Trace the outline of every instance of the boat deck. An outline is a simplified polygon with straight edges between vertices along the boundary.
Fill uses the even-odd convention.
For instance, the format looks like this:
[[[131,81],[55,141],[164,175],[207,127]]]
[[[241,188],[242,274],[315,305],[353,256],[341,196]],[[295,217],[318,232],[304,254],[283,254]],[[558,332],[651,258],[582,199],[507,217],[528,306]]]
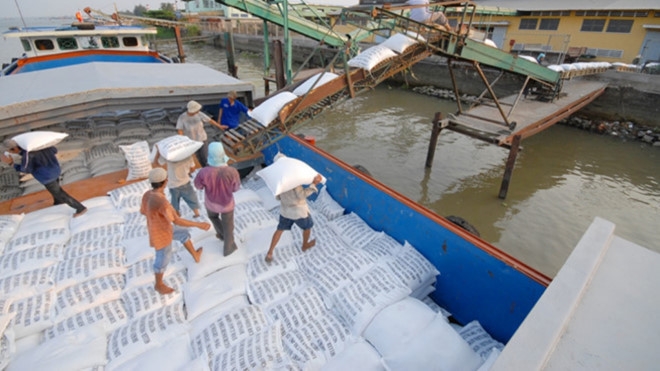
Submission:
[[[614,235],[615,224],[602,219],[596,218],[562,268],[509,342],[491,370],[646,370],[656,369],[660,361],[660,353],[654,350],[660,346],[660,322],[656,319],[660,300],[657,294],[660,290],[660,254],[654,252]]]
[[[250,104],[254,96],[254,88],[251,83],[234,78],[226,74],[200,64],[113,63],[94,62],[83,64],[13,75],[0,78],[0,91],[12,93],[0,95],[0,136],[15,134],[77,118],[90,116],[98,113],[117,110],[145,110],[155,108],[172,108],[183,107],[187,101],[195,99],[202,104],[217,104],[229,91],[234,90]]]

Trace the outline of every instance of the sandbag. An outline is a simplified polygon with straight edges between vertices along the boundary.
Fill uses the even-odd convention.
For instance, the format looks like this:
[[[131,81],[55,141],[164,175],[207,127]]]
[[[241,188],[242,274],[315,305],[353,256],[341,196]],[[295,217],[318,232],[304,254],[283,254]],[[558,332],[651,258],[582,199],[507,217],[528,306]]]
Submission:
[[[270,165],[258,171],[257,174],[265,181],[267,186],[275,196],[295,188],[298,186],[312,183],[315,176],[319,173],[303,161],[289,157],[282,157]],[[325,178],[323,178],[321,183],[325,183]]]
[[[161,156],[167,161],[176,162],[184,160],[193,155],[198,149],[202,147],[203,142],[195,141],[186,136],[176,135],[161,140],[154,145],[157,147]]]
[[[273,120],[276,119],[281,109],[288,103],[297,98],[297,96],[293,93],[287,92],[283,92],[269,98],[258,106],[254,108],[250,114],[250,116],[266,128]]]
[[[69,135],[66,133],[47,131],[32,131],[34,132],[29,132],[18,135],[12,138],[21,148],[28,152],[41,150],[56,145]]]

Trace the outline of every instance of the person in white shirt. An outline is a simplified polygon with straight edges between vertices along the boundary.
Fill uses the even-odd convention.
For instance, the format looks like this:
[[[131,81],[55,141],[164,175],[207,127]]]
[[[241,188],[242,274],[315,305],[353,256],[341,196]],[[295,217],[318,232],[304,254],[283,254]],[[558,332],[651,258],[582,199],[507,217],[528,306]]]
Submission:
[[[279,223],[276,230],[273,235],[270,247],[265,258],[266,262],[271,262],[273,258],[273,252],[282,234],[286,230],[290,230],[294,223],[303,230],[303,238],[302,251],[305,251],[314,246],[317,241],[313,240],[310,241],[311,229],[313,226],[313,221],[311,217],[306,199],[311,195],[317,191],[316,185],[320,183],[322,179],[321,175],[317,174],[314,178],[312,183],[307,187],[299,186],[289,191],[281,193],[277,198],[281,201],[281,205]]]

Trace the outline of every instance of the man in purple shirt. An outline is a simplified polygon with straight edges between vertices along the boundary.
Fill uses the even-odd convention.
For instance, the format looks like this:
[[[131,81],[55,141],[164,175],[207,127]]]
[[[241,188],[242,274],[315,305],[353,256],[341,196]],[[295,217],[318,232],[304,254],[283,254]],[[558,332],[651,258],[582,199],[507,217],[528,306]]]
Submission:
[[[213,142],[209,144],[208,153],[208,165],[200,170],[195,178],[194,182],[195,188],[204,190],[205,194],[205,205],[207,214],[213,225],[216,232],[216,236],[224,241],[224,256],[228,256],[237,249],[234,239],[234,209],[235,205],[233,193],[239,190],[240,186],[240,177],[238,172],[234,167],[227,166],[228,157],[225,153],[222,143],[218,142]]]

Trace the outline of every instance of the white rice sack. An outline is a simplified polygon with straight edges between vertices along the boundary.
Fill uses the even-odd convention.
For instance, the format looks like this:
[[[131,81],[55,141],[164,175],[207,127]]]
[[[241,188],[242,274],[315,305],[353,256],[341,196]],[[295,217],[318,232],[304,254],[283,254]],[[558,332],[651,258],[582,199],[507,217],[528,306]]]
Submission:
[[[247,189],[249,189],[255,191],[255,192],[264,187],[266,187],[266,185],[262,178],[252,175],[250,175],[242,181],[241,187]]]
[[[255,191],[258,196],[259,196],[263,206],[265,210],[272,210],[280,205],[280,201],[276,199],[276,198],[270,189],[264,183],[264,187],[260,188]]]
[[[377,267],[352,284],[344,287],[327,299],[332,310],[349,329],[354,336],[361,336],[364,330],[374,317],[384,308],[402,299],[410,294],[411,290],[398,284],[385,269]]]
[[[236,205],[241,204],[247,202],[254,202],[261,203],[261,197],[254,191],[246,188],[242,188],[233,193],[234,197],[234,201]],[[264,205],[259,205],[262,206]]]
[[[120,145],[119,147],[124,154],[128,167],[128,174],[126,180],[128,181],[138,179],[144,179],[148,177],[148,175],[152,168],[152,162],[149,158],[150,151],[148,141],[139,141],[130,145]]]
[[[25,214],[18,228],[14,237],[19,237],[43,230],[50,229],[67,228],[69,223],[69,218],[74,211],[67,204],[59,204]]]
[[[61,244],[44,244],[36,247],[0,255],[0,278],[4,278],[13,275],[19,274],[24,272],[47,267],[55,264],[62,260],[64,248]]]
[[[0,314],[0,369],[4,370],[9,363],[12,359],[16,351],[15,339],[15,335],[11,324],[16,314],[14,313],[8,314]]]
[[[413,291],[421,287],[429,286],[435,282],[437,275],[441,273],[425,258],[413,247],[406,241],[404,244],[403,251],[394,259],[382,262],[387,266],[397,278],[400,283],[407,286]]]
[[[275,196],[279,195],[284,192],[291,190],[299,186],[311,184],[313,180],[319,173],[303,161],[289,157],[282,157],[270,165],[258,171],[256,174],[264,180],[267,186]],[[325,178],[323,178],[321,183],[325,183]]]
[[[56,294],[54,290],[50,290],[47,292],[16,300],[10,305],[10,312],[17,313],[13,323],[13,327],[17,339],[38,333],[50,327],[54,324],[52,313],[52,308],[55,302]]]
[[[0,245],[7,243],[13,236],[18,228],[19,225],[24,218],[24,214],[20,214],[18,215],[0,215]]]
[[[71,233],[70,238],[66,244],[67,250],[79,248],[84,245],[92,245],[98,248],[117,248],[117,241],[123,236],[124,224],[114,223],[83,230],[75,233]],[[64,256],[69,256],[73,253],[66,251]]]
[[[421,300],[427,297],[432,293],[435,291],[435,287],[433,282],[433,284],[426,286],[422,286],[413,291],[410,295],[411,297],[416,299]]]
[[[311,279],[317,289],[325,296],[331,295],[340,289],[352,283],[353,281],[349,273],[343,270],[341,265],[336,263],[332,260],[330,260],[320,269],[311,274]]]
[[[43,245],[50,244],[63,245],[70,238],[70,231],[68,227],[61,227],[63,228],[50,229],[36,230],[28,234],[24,234],[20,237],[14,236],[5,246],[4,254],[10,253],[33,248]]]
[[[100,326],[88,326],[42,343],[35,350],[18,355],[9,365],[6,371],[43,370],[60,370],[64,371],[89,369],[106,364],[107,344],[104,329]]]
[[[245,249],[249,259],[260,254],[263,258],[268,250],[274,233],[276,230],[277,225],[273,225],[262,229],[257,233],[252,233],[242,245]],[[291,231],[285,231],[281,236],[277,246],[285,246],[293,243],[293,237]]]
[[[281,321],[284,333],[292,330],[302,325],[308,324],[315,321],[317,317],[327,316],[328,312],[318,290],[311,286],[307,287],[294,293],[290,297],[266,307],[265,312],[272,322]]]
[[[434,301],[431,297],[428,296],[422,299],[421,300],[421,301],[434,311],[437,313],[441,313],[445,318],[449,318],[452,314],[450,312],[443,308]]]
[[[123,238],[121,243],[124,248],[125,257],[127,265],[132,265],[138,262],[155,256],[155,250],[150,245],[148,231],[146,225],[125,225]],[[178,243],[173,243],[178,246]]]
[[[484,41],[484,45],[485,44],[492,47],[497,48],[499,47],[497,45],[493,40],[489,39],[485,39]]]
[[[240,341],[228,350],[211,358],[210,363],[210,367],[212,371],[229,370],[258,370],[293,369],[292,365],[282,346],[281,331],[279,324],[276,324],[267,330],[256,334]]]
[[[108,363],[106,370],[118,369],[124,363],[152,349],[158,348],[162,346],[170,340],[187,334],[189,329],[186,323],[185,314],[182,301],[176,304],[159,309],[132,321],[112,332],[108,338]]]
[[[504,344],[501,343],[492,338],[483,328],[477,320],[474,320],[463,327],[459,332],[459,334],[470,346],[484,361],[488,359],[490,354],[493,349],[500,351],[504,350]]]
[[[126,197],[136,195],[140,195],[140,198],[148,190],[153,189],[148,181],[149,180],[144,180],[120,187],[113,190],[108,193],[115,207],[120,208],[122,202]]]
[[[277,301],[282,300],[304,287],[308,284],[307,276],[298,271],[290,271],[270,277],[270,278],[248,283],[247,291],[250,302],[260,305],[269,305]]]
[[[372,241],[382,236],[384,232],[377,232],[375,231],[355,213],[352,212],[341,216],[329,222],[330,227],[344,242],[349,248],[361,248]]]
[[[267,99],[258,106],[254,108],[250,114],[250,116],[262,125],[266,127],[277,118],[280,111],[285,105],[297,98],[295,94],[285,91]]]
[[[88,208],[85,218],[71,218],[70,225],[71,235],[76,234],[84,231],[90,229],[98,228],[114,224],[123,224],[125,220],[123,213],[114,207],[110,198],[106,196],[102,196],[93,199],[97,201],[96,205],[90,206],[91,202],[86,201],[82,203]]]
[[[325,316],[319,316],[314,321],[298,327],[287,332],[283,337],[283,342],[284,346],[291,358],[293,360],[304,364],[315,359],[329,359],[333,357],[343,350],[345,341],[350,337],[350,331],[329,313]]]
[[[370,71],[377,65],[383,61],[392,58],[396,56],[396,53],[387,47],[380,44],[371,47],[365,50],[355,57],[351,59],[347,62],[349,66],[356,68],[361,68]]]
[[[265,262],[265,255],[257,255],[251,258],[250,259],[247,265],[247,275],[252,281],[256,281],[269,278],[270,277],[287,272],[293,271],[298,269],[295,257],[301,253],[300,248],[292,245],[288,245],[282,246],[278,244],[273,253],[273,261],[269,263]]]
[[[185,365],[175,370],[177,371],[210,371],[210,362],[207,356],[203,355],[190,361]]]
[[[120,370],[172,370],[185,369],[191,371],[186,366],[191,362],[192,356],[192,351],[190,345],[190,339],[188,335],[184,333],[177,337],[169,340],[159,347],[145,352],[126,362],[120,366]]]
[[[245,265],[240,264],[228,267],[207,276],[201,280],[188,282],[184,287],[183,292],[189,321],[193,319],[212,308],[235,296],[244,295],[246,291],[247,281]]]
[[[107,335],[127,323],[129,319],[128,315],[121,300],[114,300],[82,311],[57,323],[44,331],[44,340],[53,339],[62,335],[77,331],[81,328],[93,325],[101,325]]]
[[[41,150],[56,145],[69,135],[67,133],[47,131],[33,131],[17,135],[12,138],[21,148],[28,152]]]
[[[153,266],[155,259],[155,255],[150,256],[152,257],[140,261],[127,267],[127,269],[124,275],[125,279],[125,283],[124,290],[130,290],[141,286],[154,284],[154,273]],[[178,254],[172,254],[172,257],[164,273],[165,278],[175,275],[180,272],[184,271],[186,267]]]
[[[475,370],[483,364],[482,360],[447,322],[441,315],[437,315],[435,319],[406,344],[400,347],[395,351],[382,358],[389,369],[396,370]]]
[[[56,283],[59,289],[62,289],[76,284],[83,281],[111,274],[123,274],[127,268],[124,265],[124,256],[123,251],[116,249],[101,251],[69,260],[59,262],[56,277]]]
[[[326,187],[322,187],[319,191],[318,195],[315,201],[311,202],[310,206],[321,213],[329,220],[333,220],[343,215],[345,210],[340,204],[336,202],[328,192]]]
[[[477,371],[489,371],[492,367],[497,359],[501,353],[501,350],[497,349],[498,348],[493,348],[488,354],[488,356],[484,362],[479,368]]]
[[[163,278],[164,283],[176,291],[166,295],[159,294],[153,287],[153,283],[138,287],[131,290],[122,292],[121,297],[130,319],[140,317],[152,312],[175,304],[183,300],[183,294],[175,289],[185,286],[186,281],[185,276],[185,272],[179,272]]]
[[[518,57],[525,60],[532,62],[536,64],[538,64],[538,62],[535,57],[524,55],[519,55]]]
[[[362,251],[364,251],[373,257],[378,261],[387,260],[393,258],[398,255],[404,251],[403,245],[390,236],[386,234],[382,234],[382,235],[372,241],[371,241],[362,247]]]
[[[340,371],[349,370],[372,371],[387,371],[379,354],[371,345],[361,338],[356,338],[346,342],[343,349],[335,356],[329,359],[325,365],[320,369],[323,371]]]
[[[175,135],[161,140],[154,145],[158,147],[160,155],[166,160],[172,162],[177,162],[182,161],[190,157],[203,146],[203,142],[195,141],[183,135]]]
[[[187,270],[188,281],[196,281],[227,267],[240,264],[243,265],[247,264],[248,260],[246,249],[241,247],[228,256],[224,256],[223,249],[223,242],[214,236],[212,236],[195,243],[195,248],[204,247],[202,258],[197,264],[187,251],[181,252],[182,262]]]
[[[52,265],[47,267],[25,272],[0,279],[0,292],[4,298],[10,297],[17,299],[31,296],[43,293],[47,291],[55,286],[55,278],[57,270],[57,265]]]
[[[364,332],[363,336],[368,341],[376,348],[381,355],[386,356],[396,352],[402,347],[409,343],[425,328],[436,318],[436,312],[430,309],[427,305],[416,299],[407,297],[386,307],[375,316]]]
[[[239,241],[244,242],[248,240],[252,235],[264,229],[269,228],[278,224],[278,220],[276,219],[262,207],[261,203],[257,201],[248,201],[241,204],[236,204],[234,211],[234,224],[235,228],[234,232],[235,236]]]
[[[193,338],[217,321],[217,319],[229,312],[247,306],[251,305],[246,295],[239,295],[231,298],[205,312],[189,322],[190,326],[190,330],[189,333]]]
[[[407,49],[418,42],[406,34],[396,33],[380,44],[381,45],[386,47],[399,54],[403,53]]]
[[[293,92],[296,96],[301,96],[307,94],[312,88],[316,89],[338,77],[338,75],[330,72],[320,72],[309,78],[303,83],[296,88]]]
[[[313,248],[295,257],[298,266],[300,270],[310,276],[312,276],[317,272],[322,270],[329,261],[334,259],[338,254],[333,250],[326,248],[323,246],[319,246],[319,240],[317,237],[317,245]],[[345,248],[344,249],[336,250],[340,253],[347,250]]]
[[[14,357],[27,352],[30,352],[37,348],[43,341],[43,337],[41,332],[32,335],[26,336],[19,339],[15,339],[15,343],[16,351]]]
[[[546,68],[548,68],[556,72],[560,72],[560,73],[564,72],[564,70],[561,66],[557,65],[550,65]]]
[[[125,282],[124,276],[120,274],[111,274],[82,282],[57,292],[57,298],[54,307],[55,321],[61,321],[75,315],[88,309],[102,304],[108,302],[120,299],[122,290]]]
[[[198,357],[205,354],[211,357],[228,350],[234,345],[240,341],[261,332],[265,331],[270,327],[265,315],[259,307],[252,305],[248,305],[228,312],[220,316],[212,323],[199,333],[192,334],[192,340],[191,342],[194,356]]]

